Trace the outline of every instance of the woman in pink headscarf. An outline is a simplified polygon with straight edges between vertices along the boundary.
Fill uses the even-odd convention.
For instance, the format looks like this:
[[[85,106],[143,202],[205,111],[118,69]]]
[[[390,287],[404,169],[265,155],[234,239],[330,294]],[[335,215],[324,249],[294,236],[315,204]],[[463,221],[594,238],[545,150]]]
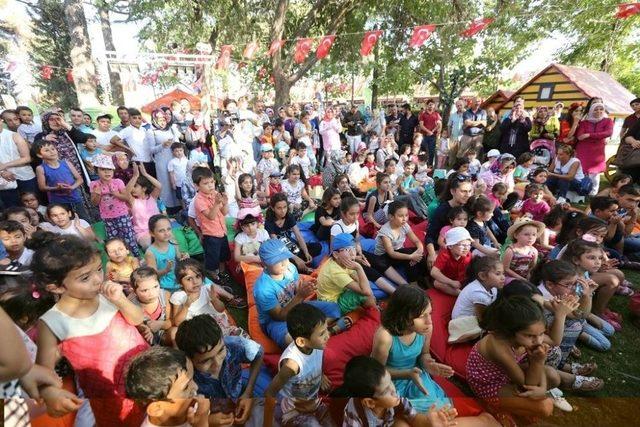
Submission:
[[[335,117],[334,112],[332,108],[328,108],[325,113],[323,120],[319,123],[319,133],[322,138],[322,146],[323,152],[320,157],[321,165],[325,165],[325,159],[331,159],[332,152],[339,151],[341,147],[339,134],[342,129],[339,119]]]
[[[606,114],[604,104],[596,102],[590,106],[587,117],[580,122],[575,134],[577,139],[576,150],[576,156],[581,162],[584,173],[587,174],[593,183],[593,188],[590,195],[596,195],[599,190],[600,174],[606,169],[605,148],[606,140],[612,135],[614,123]]]

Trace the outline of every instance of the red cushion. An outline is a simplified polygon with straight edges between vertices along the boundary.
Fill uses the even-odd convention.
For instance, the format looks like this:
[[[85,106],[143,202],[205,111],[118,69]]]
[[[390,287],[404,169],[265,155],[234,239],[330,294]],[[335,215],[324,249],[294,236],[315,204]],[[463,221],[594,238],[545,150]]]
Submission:
[[[362,355],[369,356],[372,351],[373,339],[374,335],[380,324],[380,311],[375,307],[371,307],[362,311],[365,313],[350,329],[340,334],[331,337],[324,352],[323,367],[323,372],[331,381],[332,389],[342,385],[345,366],[347,362],[356,356]]]
[[[451,314],[456,298],[452,296],[445,294],[435,289],[430,289],[427,291],[432,303],[432,310],[433,332],[430,344],[430,350],[434,357],[440,361],[452,367],[457,375],[466,380],[467,373],[466,368],[466,363],[473,344],[473,343],[450,344],[447,342],[448,338],[448,324],[451,318]]]
[[[415,233],[417,238],[422,242],[424,242],[426,233],[427,221],[423,221],[417,224],[411,224],[410,226],[411,230]],[[416,247],[410,239],[405,239],[404,246],[406,248],[411,248]]]
[[[229,242],[230,250],[232,255],[229,261],[226,262],[227,271],[235,282],[242,286],[246,286],[243,272],[239,263],[235,261],[233,256],[234,250],[234,242]]]

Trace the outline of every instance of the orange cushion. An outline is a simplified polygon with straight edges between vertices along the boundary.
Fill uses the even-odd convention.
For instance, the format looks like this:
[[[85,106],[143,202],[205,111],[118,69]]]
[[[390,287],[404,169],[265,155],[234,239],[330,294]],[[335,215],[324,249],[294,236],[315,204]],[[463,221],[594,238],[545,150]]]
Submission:
[[[73,427],[75,423],[76,412],[71,412],[59,418],[53,417],[45,413],[32,418],[31,423],[31,427]],[[63,389],[76,394],[76,389],[74,383],[73,378],[68,376],[63,378]]]
[[[273,353],[280,354],[281,350],[278,345],[265,334],[261,328],[253,293],[253,289],[255,282],[262,273],[263,271],[262,267],[252,264],[241,262],[241,267],[244,274],[245,285],[246,287],[248,307],[248,332],[252,339],[262,345],[264,352],[268,354]]]

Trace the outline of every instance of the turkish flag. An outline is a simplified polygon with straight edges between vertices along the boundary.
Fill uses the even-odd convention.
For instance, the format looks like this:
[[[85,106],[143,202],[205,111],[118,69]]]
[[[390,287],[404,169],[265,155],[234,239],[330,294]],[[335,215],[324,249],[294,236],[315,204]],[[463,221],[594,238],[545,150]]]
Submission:
[[[435,25],[423,25],[414,27],[413,33],[409,43],[409,47],[413,48],[417,48],[421,46],[430,38],[431,34],[435,31],[436,27]]]
[[[231,52],[234,46],[230,45],[222,45],[218,59],[216,63],[216,69],[221,69],[225,70],[229,67],[231,59]]]
[[[473,20],[470,24],[465,30],[460,33],[460,35],[467,38],[472,37],[481,31],[493,22],[495,18],[478,18]]]
[[[328,36],[324,36],[320,42],[316,51],[316,55],[318,59],[322,59],[326,57],[328,55],[336,36],[334,35],[330,35]]]
[[[53,69],[51,66],[47,65],[41,67],[41,77],[46,80],[50,80],[52,77],[53,73]]]
[[[615,16],[618,19],[625,19],[637,14],[640,13],[640,3],[629,3],[625,4],[619,4],[618,7],[617,12]]]
[[[72,69],[68,69],[66,73],[66,78],[67,82],[72,83],[73,83],[74,79],[73,75],[73,71]]]
[[[245,48],[242,56],[248,59],[252,59],[254,56],[258,48],[258,43],[255,41],[251,41]]]
[[[371,52],[382,32],[381,30],[370,31],[366,32],[361,43],[361,47],[360,52],[362,56],[368,56]]]
[[[273,40],[271,44],[269,49],[267,53],[267,55],[272,56],[284,45],[284,40]]]
[[[311,49],[313,38],[304,38],[297,40],[296,46],[294,54],[294,61],[299,64],[305,61]]]

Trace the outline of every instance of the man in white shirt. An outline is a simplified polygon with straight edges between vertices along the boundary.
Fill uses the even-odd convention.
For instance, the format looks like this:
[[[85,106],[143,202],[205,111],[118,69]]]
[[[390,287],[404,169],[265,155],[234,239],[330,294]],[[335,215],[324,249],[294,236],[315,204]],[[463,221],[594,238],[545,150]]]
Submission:
[[[118,135],[118,133],[111,129],[111,122],[112,116],[109,114],[105,114],[97,117],[97,129],[90,130],[91,134],[95,135],[98,147],[104,151],[108,151],[127,150],[127,147],[122,143],[121,139]]]
[[[129,125],[119,132],[118,136],[128,145],[127,150],[134,155],[131,160],[144,163],[145,169],[153,176],[155,176],[155,164],[152,159],[151,152],[152,141],[153,137],[151,131],[145,129],[142,125],[142,116],[139,110],[132,108],[128,112]]]

